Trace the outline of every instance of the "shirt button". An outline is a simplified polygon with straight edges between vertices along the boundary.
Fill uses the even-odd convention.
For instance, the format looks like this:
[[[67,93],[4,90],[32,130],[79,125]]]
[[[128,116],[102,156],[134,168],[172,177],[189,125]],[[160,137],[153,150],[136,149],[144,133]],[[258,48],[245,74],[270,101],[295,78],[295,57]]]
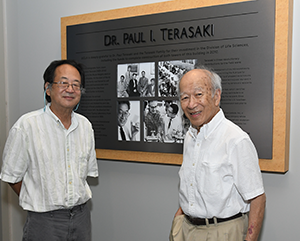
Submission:
[[[69,183],[70,184],[72,184],[71,180]]]

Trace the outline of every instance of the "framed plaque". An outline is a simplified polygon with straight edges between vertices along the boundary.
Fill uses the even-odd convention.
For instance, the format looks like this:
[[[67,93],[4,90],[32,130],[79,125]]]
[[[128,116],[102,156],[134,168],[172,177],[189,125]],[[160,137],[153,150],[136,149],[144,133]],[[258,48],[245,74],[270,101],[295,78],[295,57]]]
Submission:
[[[258,151],[262,171],[277,172],[288,172],[289,150],[290,86],[290,73],[292,26],[292,0],[237,1],[223,0],[183,1],[176,0],[166,2],[61,18],[62,58],[71,58],[83,63],[86,69],[86,93],[82,98],[78,112],[87,116],[93,125],[95,132],[97,158],[103,159],[172,164],[181,165],[182,157],[182,144],[188,123],[180,109],[178,93],[178,81],[182,73],[198,64],[202,64],[212,68],[221,76],[223,88],[221,106],[227,118],[236,123],[249,134]],[[167,118],[173,115],[172,122]]]

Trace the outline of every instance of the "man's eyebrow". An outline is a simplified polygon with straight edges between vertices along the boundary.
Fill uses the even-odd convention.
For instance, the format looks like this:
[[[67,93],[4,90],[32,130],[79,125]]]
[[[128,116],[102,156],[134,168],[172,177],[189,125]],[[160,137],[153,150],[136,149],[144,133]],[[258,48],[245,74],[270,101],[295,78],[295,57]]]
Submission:
[[[203,91],[203,88],[201,87],[197,87],[199,88],[195,88],[195,92],[199,91]]]
[[[67,77],[63,76],[60,78],[64,80],[69,80]],[[80,81],[76,79],[73,81],[76,82],[80,83]]]
[[[203,91],[203,88],[201,87],[196,88],[194,89],[194,93],[196,93],[198,91]],[[188,93],[184,92],[181,92],[180,95],[181,96]]]

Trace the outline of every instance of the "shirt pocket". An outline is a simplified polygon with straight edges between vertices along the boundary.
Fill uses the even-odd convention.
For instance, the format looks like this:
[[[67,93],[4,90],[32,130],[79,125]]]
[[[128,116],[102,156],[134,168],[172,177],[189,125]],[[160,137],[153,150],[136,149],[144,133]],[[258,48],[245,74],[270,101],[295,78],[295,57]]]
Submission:
[[[218,196],[219,199],[223,191],[223,181],[225,176],[227,176],[225,166],[222,164],[215,164],[217,163],[212,164],[208,162],[205,162],[201,163],[197,173],[196,174],[196,180],[198,188],[200,193],[204,194],[209,197]]]

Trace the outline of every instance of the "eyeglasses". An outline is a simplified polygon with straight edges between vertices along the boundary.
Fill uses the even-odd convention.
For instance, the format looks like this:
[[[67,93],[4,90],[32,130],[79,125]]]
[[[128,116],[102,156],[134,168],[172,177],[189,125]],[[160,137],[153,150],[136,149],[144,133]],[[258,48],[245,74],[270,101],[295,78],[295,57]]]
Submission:
[[[119,110],[119,115],[126,116],[130,115],[130,112],[128,110],[126,111]]]
[[[83,90],[83,86],[81,84],[77,83],[71,83],[60,81],[58,82],[53,82],[53,84],[57,84],[60,89],[67,89],[71,84],[71,86],[75,92],[76,91]]]

